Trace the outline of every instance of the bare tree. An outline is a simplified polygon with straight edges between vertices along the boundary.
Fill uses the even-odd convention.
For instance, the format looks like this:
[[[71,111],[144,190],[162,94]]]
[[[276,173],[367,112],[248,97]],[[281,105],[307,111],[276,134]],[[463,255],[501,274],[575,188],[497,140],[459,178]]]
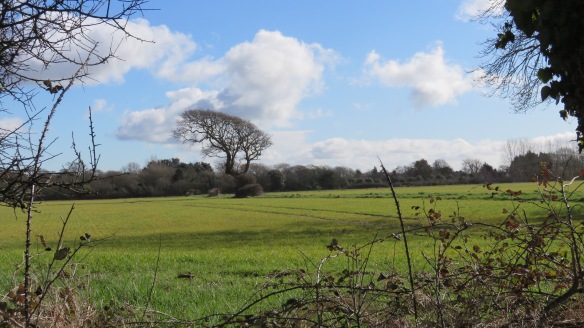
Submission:
[[[484,61],[475,71],[481,74],[479,81],[493,88],[491,95],[498,95],[511,100],[514,109],[518,112],[523,112],[541,104],[538,87],[541,83],[537,76],[537,71],[546,66],[545,59],[540,53],[539,42],[535,39],[518,30],[512,22],[512,18],[509,12],[504,7],[507,0],[491,0],[487,8],[477,14],[476,19],[480,21],[491,23],[498,34],[483,42],[483,48],[479,55]]]
[[[3,0],[0,5],[0,96],[9,95],[29,106],[34,92],[32,86],[36,84],[52,93],[56,93],[64,88],[62,83],[67,83],[80,66],[84,68],[84,72],[78,72],[76,78],[80,79],[87,76],[87,69],[92,66],[100,65],[115,57],[116,44],[109,45],[109,51],[96,51],[99,41],[90,37],[90,32],[99,25],[111,26],[112,31],[119,31],[130,37],[126,29],[127,19],[141,11],[146,0],[94,0],[90,1],[36,0]],[[53,65],[67,64],[71,69],[71,75],[59,77],[54,80],[48,78],[46,73]]]
[[[122,167],[122,172],[124,173],[133,174],[137,174],[142,170],[141,165],[135,162],[131,162]]]
[[[478,174],[483,164],[483,162],[478,159],[469,159],[471,158],[463,160],[462,165],[462,171],[466,173],[471,175],[475,175]]]
[[[518,156],[522,156],[529,152],[536,152],[535,145],[527,139],[510,139],[506,141],[504,151],[503,157],[504,165],[509,166],[514,159]]]
[[[259,159],[263,151],[268,148],[272,144],[270,136],[257,128],[254,124],[248,121],[242,121],[237,130],[240,146],[243,153],[244,167],[241,171],[244,173],[248,171],[252,161]]]
[[[497,42],[499,38],[491,38],[484,43],[484,47],[480,54],[481,58],[496,58],[482,64],[477,71],[483,73],[479,80],[483,84],[492,87],[492,95],[498,95],[510,100],[516,112],[524,112],[540,104],[539,89],[538,87],[541,83],[536,74],[537,71],[545,66],[545,59],[539,54],[539,45],[537,41],[522,34],[518,33],[513,43],[509,43],[505,49],[501,49]],[[510,26],[506,27],[506,23],[501,22],[496,28],[503,31],[513,28]]]
[[[270,136],[256,127],[253,123],[240,118],[215,111],[207,110],[189,110],[182,113],[173,134],[176,139],[185,143],[202,144],[202,152],[205,156],[223,158],[225,160],[222,166],[226,174],[234,175],[247,172],[252,161],[256,160],[261,156],[262,152],[272,144]],[[238,160],[243,161],[243,169],[237,169]]]

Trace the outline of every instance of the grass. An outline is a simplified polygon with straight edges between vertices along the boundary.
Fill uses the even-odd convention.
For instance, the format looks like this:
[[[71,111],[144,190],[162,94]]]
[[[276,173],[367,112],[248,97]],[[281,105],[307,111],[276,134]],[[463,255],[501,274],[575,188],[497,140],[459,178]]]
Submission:
[[[213,198],[203,196],[191,197],[82,201],[76,202],[72,218],[66,232],[66,246],[78,244],[80,234],[89,233],[97,247],[84,249],[79,259],[85,268],[77,274],[84,274],[89,281],[91,300],[97,304],[109,304],[110,300],[139,307],[148,304],[149,291],[156,276],[150,307],[177,317],[191,319],[213,314],[235,312],[265,281],[270,272],[287,268],[303,268],[313,271],[318,261],[329,254],[325,246],[335,237],[343,245],[363,244],[377,236],[386,236],[399,231],[395,206],[388,189],[368,189],[287,193],[269,193],[257,198],[233,199],[229,195]],[[436,207],[446,216],[458,209],[471,222],[495,223],[504,220],[503,208],[514,206],[510,198],[492,194],[481,186],[463,186],[398,188],[397,192],[408,227],[413,227],[421,223],[412,206],[432,207],[428,195],[441,198]],[[0,290],[6,292],[18,284],[21,278],[14,266],[21,261],[24,241],[24,215],[7,208],[1,208],[0,248],[3,260],[0,264]],[[40,204],[33,220],[33,235],[42,235],[51,247],[55,248],[61,220],[71,206],[71,202],[48,202]],[[371,259],[374,271],[404,270],[405,261],[401,242],[393,239],[389,242],[377,245]],[[410,241],[416,268],[425,266],[421,251],[431,246],[431,242],[421,236],[411,236]],[[500,189],[522,190],[524,198],[536,200],[536,184],[510,184]],[[40,255],[34,259],[39,273],[52,254],[44,252],[37,239],[35,246]],[[530,218],[540,218],[547,214],[536,206],[523,204]],[[180,273],[191,273],[192,279],[177,279]],[[579,201],[583,195],[574,195]]]

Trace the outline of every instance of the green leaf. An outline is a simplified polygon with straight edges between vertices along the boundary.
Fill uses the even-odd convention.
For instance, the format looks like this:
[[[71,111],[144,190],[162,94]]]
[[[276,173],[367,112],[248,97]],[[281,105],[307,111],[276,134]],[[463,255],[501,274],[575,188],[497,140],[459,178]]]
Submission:
[[[515,41],[515,35],[510,30],[506,30],[504,34],[502,33],[498,34],[499,40],[495,43],[495,47],[498,49],[505,49],[507,43]]]
[[[553,77],[552,69],[548,67],[547,68],[543,68],[538,70],[537,75],[538,79],[543,83],[546,83],[550,81]]]
[[[541,92],[541,97],[542,101],[544,101],[550,96],[552,91],[551,87],[546,85],[547,86],[542,87]],[[538,74],[539,76],[539,71]]]

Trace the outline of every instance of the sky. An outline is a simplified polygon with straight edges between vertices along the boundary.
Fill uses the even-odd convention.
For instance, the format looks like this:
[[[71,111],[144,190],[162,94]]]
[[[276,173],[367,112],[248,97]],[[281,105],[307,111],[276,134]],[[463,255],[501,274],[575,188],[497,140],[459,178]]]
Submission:
[[[382,161],[389,170],[423,158],[431,163],[437,159],[444,159],[455,169],[460,169],[463,159],[478,159],[496,167],[504,164],[504,146],[508,140],[523,139],[539,143],[574,140],[576,121],[561,121],[556,105],[541,106],[525,113],[514,113],[508,98],[488,97],[489,91],[477,83],[475,70],[484,59],[478,57],[484,41],[495,34],[491,26],[469,19],[489,0],[331,1],[220,0],[208,1],[186,1],[152,0],[146,6],[152,9],[128,21],[128,31],[143,40],[123,39],[105,26],[97,26],[90,33],[106,50],[113,42],[119,59],[91,69],[91,79],[73,87],[65,97],[50,128],[51,155],[59,155],[46,163],[47,169],[57,169],[72,158],[71,138],[84,155],[88,156],[89,134],[88,108],[92,110],[100,170],[119,170],[130,162],[144,166],[152,159],[180,158],[184,162],[204,161],[215,164],[218,159],[202,157],[200,146],[179,143],[170,136],[179,114],[187,109],[213,109],[250,120],[272,136],[273,144],[257,162],[268,166],[278,164],[344,166],[355,169],[370,170]],[[71,73],[71,68],[64,66],[41,72],[52,77]],[[14,127],[24,118],[0,117],[0,127]],[[52,98],[45,96],[43,107],[50,108]]]

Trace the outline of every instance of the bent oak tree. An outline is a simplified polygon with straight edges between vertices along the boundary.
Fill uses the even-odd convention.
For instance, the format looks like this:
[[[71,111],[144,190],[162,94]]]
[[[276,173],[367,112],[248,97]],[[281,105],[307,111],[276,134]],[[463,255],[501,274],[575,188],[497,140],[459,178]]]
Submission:
[[[177,122],[177,126],[173,131],[173,137],[184,143],[203,144],[202,152],[205,156],[223,158],[225,174],[236,175],[247,172],[252,161],[259,159],[263,151],[272,145],[271,137],[249,121],[217,111],[196,109],[183,112]],[[241,160],[243,165],[238,165]]]

